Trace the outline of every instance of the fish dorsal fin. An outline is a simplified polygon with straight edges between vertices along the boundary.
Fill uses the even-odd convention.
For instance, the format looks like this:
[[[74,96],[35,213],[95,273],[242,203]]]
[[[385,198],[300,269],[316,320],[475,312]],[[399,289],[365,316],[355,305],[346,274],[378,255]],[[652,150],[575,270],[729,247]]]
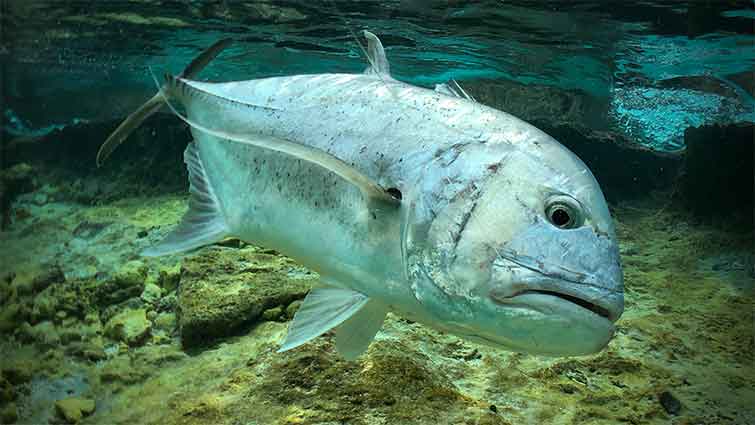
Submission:
[[[363,33],[368,43],[367,50],[367,54],[370,65],[365,71],[365,74],[376,74],[388,76],[390,75],[390,68],[382,43],[376,35],[366,30]]]
[[[297,347],[321,335],[346,321],[366,305],[369,300],[364,294],[348,289],[327,286],[314,288],[309,292],[295,315],[293,320],[289,326],[286,339],[277,352],[286,351]]]
[[[385,306],[377,301],[371,299],[368,303],[336,329],[336,347],[340,355],[347,360],[354,360],[367,349],[377,333],[381,328],[387,313]]]
[[[435,91],[444,94],[451,96],[462,98],[473,101],[477,101],[463,89],[457,81],[452,79],[447,83],[440,84],[436,84]]]
[[[229,235],[229,231],[222,213],[219,202],[207,177],[196,143],[192,142],[187,147],[184,153],[184,159],[189,173],[190,191],[189,207],[181,221],[160,243],[142,252],[142,255],[151,257],[189,251],[221,240]]]
[[[237,130],[227,123],[221,124],[213,122],[201,124],[180,113],[169,100],[165,101],[176,116],[193,128],[209,135],[226,140],[280,152],[305,161],[318,165],[335,174],[357,187],[361,192],[369,208],[374,209],[398,207],[400,202],[370,178],[357,169],[338,158],[320,149],[285,139],[269,135],[255,134],[241,129]],[[256,108],[260,107],[213,94],[188,84],[186,80],[174,77],[167,76],[166,100],[171,93],[180,96],[197,96],[240,112],[247,110],[251,113]]]

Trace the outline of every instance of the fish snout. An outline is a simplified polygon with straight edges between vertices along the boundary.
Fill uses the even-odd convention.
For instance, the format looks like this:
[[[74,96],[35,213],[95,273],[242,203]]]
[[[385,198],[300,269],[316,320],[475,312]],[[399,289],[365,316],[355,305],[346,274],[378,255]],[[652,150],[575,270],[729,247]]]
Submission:
[[[492,301],[503,306],[521,306],[530,303],[536,311],[538,301],[547,298],[554,302],[566,303],[599,316],[612,322],[616,322],[624,311],[623,278],[620,267],[604,269],[599,273],[577,279],[578,273],[557,273],[549,274],[543,273],[542,269],[560,269],[556,266],[533,268],[508,259],[504,259],[496,265],[493,275],[493,281],[489,294]],[[575,279],[568,279],[567,276]]]

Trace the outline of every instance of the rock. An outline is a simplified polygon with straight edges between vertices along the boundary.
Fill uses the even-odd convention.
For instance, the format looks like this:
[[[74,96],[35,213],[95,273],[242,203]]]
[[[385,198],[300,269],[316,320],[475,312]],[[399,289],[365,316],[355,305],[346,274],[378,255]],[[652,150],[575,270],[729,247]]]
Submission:
[[[5,333],[10,333],[14,331],[19,325],[23,321],[20,314],[21,306],[18,304],[14,303],[3,307],[0,310],[0,332]]]
[[[15,387],[8,379],[3,376],[0,376],[0,405],[10,402],[14,400],[18,397]]]
[[[608,129],[606,118],[609,106],[608,97],[603,94],[597,96],[578,89],[565,89],[549,85],[525,84],[505,79],[477,79],[473,81],[465,81],[462,85],[472,96],[482,104],[489,105],[518,117],[528,122],[537,121],[547,121],[552,126],[572,126]]]
[[[289,319],[293,319],[294,316],[296,312],[297,312],[303,301],[301,300],[295,300],[288,305],[286,309],[286,317]]]
[[[62,283],[66,281],[64,273],[62,269],[57,263],[48,268],[42,273],[34,277],[32,281],[32,288],[33,292],[38,293],[44,290],[52,284]]]
[[[70,398],[56,401],[55,407],[58,414],[69,423],[74,424],[79,422],[85,416],[87,416],[93,413],[95,409],[95,401],[91,399],[81,398],[73,397],[75,398]]]
[[[15,277],[15,273],[11,272],[0,277],[0,305],[7,303],[13,296],[14,292],[12,284]]]
[[[102,331],[102,327],[100,323],[96,322],[92,324],[88,324],[74,319],[75,320],[66,321],[61,328],[60,332],[59,332],[62,343],[67,344],[80,341],[87,341],[97,337]]]
[[[87,341],[73,343],[66,347],[66,354],[76,356],[94,362],[105,360],[107,357],[101,338],[97,337]]]
[[[696,90],[702,92],[709,93],[724,97],[735,98],[739,97],[736,90],[731,86],[722,82],[720,79],[712,76],[697,76],[692,75],[688,76],[679,76],[659,81],[657,85],[662,88],[685,89]]]
[[[36,323],[47,320],[52,320],[56,315],[58,303],[57,299],[47,292],[43,292],[35,297],[31,314],[31,319],[32,323]]]
[[[660,393],[658,397],[660,403],[664,409],[667,413],[673,415],[677,415],[680,413],[682,406],[680,401],[672,394],[668,391],[663,391],[665,392]]]
[[[33,326],[30,325],[26,322],[19,327],[19,335],[23,341],[34,342],[44,346],[56,346],[60,341],[60,337],[53,322],[49,321],[43,321]]]
[[[184,346],[190,347],[235,333],[242,325],[257,321],[265,310],[288,305],[294,300],[303,298],[316,279],[314,275],[291,276],[288,270],[298,265],[288,258],[268,253],[256,252],[252,249],[239,250],[235,249],[209,248],[183,260],[178,300],[179,328]]]
[[[101,369],[100,377],[103,382],[110,383],[120,383],[128,385],[140,382],[146,378],[148,374],[134,366],[128,357],[119,356],[108,360]]]
[[[105,335],[115,340],[124,342],[130,346],[140,345],[149,334],[151,325],[147,318],[145,309],[138,309],[136,310],[127,310],[116,315],[109,320],[105,326]]]
[[[17,408],[15,403],[9,403],[0,409],[0,423],[5,424],[11,424],[15,423],[18,419],[18,413]]]
[[[159,329],[167,332],[172,333],[176,328],[176,324],[177,322],[175,313],[166,312],[158,314],[158,315],[154,321],[154,326]]]
[[[3,366],[2,371],[2,376],[10,383],[14,385],[21,385],[31,381],[35,368],[31,360],[17,360],[15,361]]]
[[[0,229],[6,229],[10,224],[10,216],[9,212],[10,206],[14,198],[23,193],[29,192],[34,189],[34,169],[28,164],[22,162],[0,171]]]
[[[177,307],[178,301],[177,297],[176,292],[171,292],[160,299],[156,306],[157,310],[165,312],[165,311],[170,312],[175,311]]]
[[[684,203],[696,214],[708,217],[715,215],[730,217],[733,212],[741,213],[743,222],[752,225],[753,219],[753,135],[755,129],[754,123],[743,123],[720,126],[704,126],[696,128],[688,128],[685,132],[685,142],[687,147],[684,157],[684,173],[681,187]]]
[[[276,307],[264,311],[262,315],[262,319],[266,321],[275,321],[279,320],[282,316],[283,312],[283,307],[281,306],[276,306]]]
[[[159,271],[158,284],[166,293],[168,293],[176,290],[180,281],[181,266],[179,262],[173,266],[164,268]]]
[[[284,23],[303,20],[308,16],[293,8],[262,2],[252,2],[247,5],[245,16],[245,22],[250,22],[261,21],[277,23]]]
[[[150,283],[145,285],[144,289],[140,297],[145,303],[149,304],[153,304],[157,303],[160,299],[162,294],[162,289],[154,283]]]
[[[139,297],[142,293],[144,289],[147,276],[147,267],[143,262],[135,260],[127,263],[118,270],[111,279],[98,286],[96,292],[95,297],[98,303],[102,306],[117,304],[133,297]]]

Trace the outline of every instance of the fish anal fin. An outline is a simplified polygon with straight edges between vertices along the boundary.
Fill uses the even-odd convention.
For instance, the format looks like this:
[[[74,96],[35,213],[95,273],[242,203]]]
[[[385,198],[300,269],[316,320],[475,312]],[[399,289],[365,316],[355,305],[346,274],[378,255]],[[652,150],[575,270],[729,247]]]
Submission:
[[[144,251],[141,255],[148,256],[159,256],[187,251],[220,241],[230,235],[217,198],[207,177],[196,143],[192,142],[187,147],[184,153],[184,159],[189,173],[190,191],[189,208],[179,224],[158,244]]]
[[[366,351],[375,336],[382,326],[387,313],[385,306],[377,301],[371,300],[365,306],[336,329],[336,347],[340,355],[349,361],[354,360]]]
[[[309,292],[296,314],[288,329],[288,333],[278,352],[288,351],[301,345],[321,335],[346,321],[367,304],[369,298],[363,294],[352,290],[327,286],[314,288]]]

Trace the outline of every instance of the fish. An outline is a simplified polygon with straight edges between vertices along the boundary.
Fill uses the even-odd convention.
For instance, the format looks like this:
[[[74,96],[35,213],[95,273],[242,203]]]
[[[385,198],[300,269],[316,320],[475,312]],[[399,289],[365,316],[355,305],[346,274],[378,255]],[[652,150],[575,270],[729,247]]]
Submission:
[[[320,284],[310,290],[289,325],[279,351],[292,350],[334,329],[337,353],[352,361],[366,351],[390,313],[470,341],[505,350],[548,356],[579,356],[601,351],[611,339],[624,308],[623,277],[614,223],[599,184],[586,165],[573,153],[537,127],[507,113],[479,103],[454,81],[426,89],[393,78],[383,45],[375,34],[364,30],[368,67],[363,73],[331,73],[275,77],[229,82],[204,82],[191,78],[229,43],[223,39],[201,54],[180,76],[166,75],[158,93],[112,134],[98,153],[98,165],[149,115],[165,105],[190,127],[193,138],[184,153],[190,184],[189,208],[182,220],[162,241],[142,253],[148,257],[188,252],[230,237],[277,250],[320,274]]]

